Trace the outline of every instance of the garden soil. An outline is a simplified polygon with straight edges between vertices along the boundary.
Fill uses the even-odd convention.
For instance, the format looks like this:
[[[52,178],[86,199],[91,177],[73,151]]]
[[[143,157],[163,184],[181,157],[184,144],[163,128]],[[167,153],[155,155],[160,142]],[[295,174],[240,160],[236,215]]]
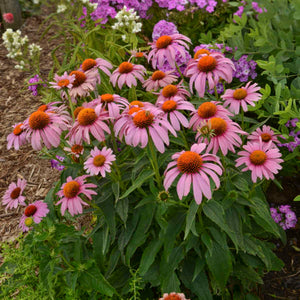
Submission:
[[[34,151],[30,145],[24,146],[19,151],[7,150],[6,136],[12,131],[12,127],[15,123],[24,121],[30,114],[42,104],[40,96],[33,96],[27,87],[26,82],[31,74],[16,70],[12,61],[6,57],[7,51],[1,43],[0,46],[0,161],[0,200],[9,184],[19,178],[28,180],[25,192],[28,202],[43,200],[55,181],[59,179],[59,171],[51,168],[49,160],[42,159],[38,152]],[[278,241],[274,241],[277,246],[276,253],[286,264],[280,272],[271,272],[265,275],[264,284],[259,291],[259,298],[265,300],[279,299],[294,300],[300,300],[300,234],[298,225],[296,229],[290,229],[287,233],[287,244],[283,245]],[[51,29],[42,40],[38,40],[46,26],[43,22],[49,13],[49,8],[43,8],[39,16],[32,16],[26,19],[21,29],[22,33],[28,35],[30,41],[41,45],[43,49],[41,55],[41,74],[46,79],[51,67],[51,52],[61,41],[50,38],[54,36],[55,29]],[[272,184],[267,193],[269,202],[292,205],[298,216],[298,224],[300,220],[300,206],[292,202],[294,195],[300,194],[300,177],[296,178],[290,178],[284,181],[284,192]],[[0,242],[13,241],[20,235],[19,220],[25,208],[19,207],[16,211],[12,210],[6,211],[0,204]],[[1,251],[0,253],[0,264],[1,262]]]

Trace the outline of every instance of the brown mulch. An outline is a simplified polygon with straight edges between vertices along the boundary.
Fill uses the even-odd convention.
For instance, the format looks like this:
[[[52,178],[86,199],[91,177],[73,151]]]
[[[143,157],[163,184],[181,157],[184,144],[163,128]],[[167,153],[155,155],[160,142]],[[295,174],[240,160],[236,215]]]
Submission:
[[[38,152],[34,151],[30,145],[23,146],[19,151],[12,149],[7,151],[7,144],[6,139],[8,134],[12,132],[12,127],[15,123],[24,121],[28,116],[42,104],[42,100],[41,96],[33,96],[27,88],[26,82],[32,74],[25,73],[14,68],[14,62],[10,59],[6,57],[7,51],[1,42],[0,47],[0,112],[0,200],[11,182],[16,182],[18,178],[27,179],[27,185],[25,189],[25,194],[28,202],[32,202],[38,200],[43,200],[52,185],[59,177],[59,171],[51,168],[50,161],[41,159]],[[38,44],[42,46],[41,61],[41,73],[48,74],[52,64],[51,51],[57,44],[58,40],[49,40],[54,33],[51,29],[41,42],[39,39],[46,25],[41,26],[43,19],[49,14],[44,10],[40,16],[33,16],[26,19],[21,29],[22,33],[27,35],[30,41]],[[24,209],[20,207],[16,210],[5,211],[4,207],[0,204],[0,241],[13,241],[21,232],[19,225],[19,221]]]

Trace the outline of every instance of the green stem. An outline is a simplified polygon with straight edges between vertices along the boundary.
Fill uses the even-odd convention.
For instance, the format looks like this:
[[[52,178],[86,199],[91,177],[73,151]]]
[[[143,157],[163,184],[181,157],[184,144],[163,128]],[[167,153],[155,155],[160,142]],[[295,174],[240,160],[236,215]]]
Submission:
[[[66,91],[69,103],[70,108],[73,121],[74,123],[75,119],[74,112],[74,108],[71,97],[70,96],[67,90]]]
[[[162,190],[162,180],[159,172],[159,168],[156,153],[154,147],[153,141],[152,140],[150,136],[149,135],[149,140],[148,145],[152,159],[151,161],[153,169],[154,169],[156,179],[159,189]]]
[[[218,95],[217,88],[218,87],[214,86],[215,95],[216,99],[217,100],[219,96]]]
[[[177,63],[175,61],[175,64],[176,68],[180,75],[180,76],[184,82],[184,77]]]
[[[118,151],[118,149],[115,136],[113,125],[111,122],[109,126],[110,128],[111,134],[111,138],[114,152],[116,155]]]
[[[186,149],[189,150],[190,149],[185,136],[185,132],[184,127],[180,132],[181,135],[185,145]]]

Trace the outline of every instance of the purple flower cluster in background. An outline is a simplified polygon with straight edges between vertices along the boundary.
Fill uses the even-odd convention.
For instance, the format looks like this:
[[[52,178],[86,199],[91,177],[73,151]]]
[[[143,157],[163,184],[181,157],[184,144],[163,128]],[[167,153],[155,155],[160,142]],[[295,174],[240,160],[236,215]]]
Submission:
[[[257,77],[257,73],[255,71],[257,64],[256,62],[252,60],[248,61],[247,59],[248,57],[247,55],[243,55],[239,60],[232,59],[236,69],[234,73],[233,72],[233,77],[237,78],[241,82],[245,82],[249,81],[249,77],[251,77],[251,79],[255,79]]]
[[[38,86],[41,84],[35,84],[37,85],[32,85],[28,86],[28,88],[32,93],[33,96],[38,96]],[[41,79],[37,73],[34,77],[30,78],[28,82],[31,84],[33,83],[40,82],[41,80]]]
[[[177,27],[174,23],[165,21],[166,20],[161,20],[154,26],[153,30],[152,37],[154,41],[158,39],[161,36],[166,35],[170,35],[178,33]],[[175,57],[175,61],[181,72],[182,73],[183,73],[189,60],[191,59],[191,56],[187,50],[183,46],[179,45],[176,47],[181,48],[181,52],[179,50],[176,50]],[[174,68],[170,66],[169,62],[165,59],[165,61],[162,67],[158,68],[160,70],[164,72],[172,70],[174,70]],[[176,69],[174,72],[175,75],[180,76],[179,72]],[[184,56],[180,53],[184,51],[185,55],[186,56]]]
[[[284,147],[288,148],[289,151],[292,152],[300,145],[300,130],[296,129],[294,129],[290,131],[289,136],[293,137],[293,141],[287,143],[283,143],[277,145],[280,147]],[[294,118],[286,123],[286,127],[292,128],[296,128],[297,126],[297,124],[295,123],[299,122],[299,120],[298,118]]]
[[[162,20],[155,24],[155,25],[153,28],[152,38],[154,42],[155,41],[161,36],[166,35],[170,35],[179,33],[175,24],[171,22],[169,22],[165,20]]]
[[[277,223],[285,230],[295,227],[297,222],[297,217],[295,213],[295,212],[292,211],[290,206],[288,205],[282,205],[277,208],[271,207],[273,208],[270,208],[271,215],[274,221]]]
[[[267,12],[267,10],[268,9],[259,7],[258,2],[252,2],[252,9],[256,12],[260,14],[264,12]],[[238,10],[232,15],[236,15],[241,18],[243,13],[244,13],[245,5],[246,5],[246,1],[242,1],[240,2],[244,5],[238,6]],[[232,21],[235,22],[235,20]],[[256,16],[257,18],[257,15]]]
[[[60,171],[62,171],[65,167],[61,164],[59,163],[62,162],[63,162],[65,158],[60,156],[56,155],[57,160],[53,159],[51,159],[50,164],[51,162],[51,167],[56,169]]]
[[[147,14],[150,7],[155,3],[157,3],[159,7],[168,9],[169,10],[174,10],[181,11],[185,10],[188,6],[194,8],[194,11],[198,9],[205,9],[209,13],[214,12],[218,2],[214,0],[150,0],[90,0],[91,3],[97,3],[98,5],[96,9],[91,14],[91,18],[95,21],[101,19],[101,23],[103,24],[107,23],[109,17],[114,18],[116,15],[118,10],[121,10],[125,6],[129,8],[133,8],[138,14],[142,18],[148,18],[151,17]]]

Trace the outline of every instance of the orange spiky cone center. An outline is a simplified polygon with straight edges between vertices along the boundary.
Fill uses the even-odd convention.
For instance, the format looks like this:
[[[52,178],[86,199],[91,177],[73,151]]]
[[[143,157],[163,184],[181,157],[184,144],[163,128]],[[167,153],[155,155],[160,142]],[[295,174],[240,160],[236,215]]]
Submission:
[[[137,52],[135,55],[135,57],[140,58],[144,56],[144,53],[142,52]]]
[[[247,95],[247,93],[246,89],[242,88],[239,88],[235,90],[233,94],[233,96],[236,100],[240,100],[244,99]]]
[[[39,111],[45,112],[48,108],[49,107],[45,104],[44,104],[40,106],[38,106],[40,107],[36,110]]]
[[[210,102],[205,102],[201,104],[198,109],[198,115],[202,118],[209,118],[213,117],[216,113],[217,111],[217,107],[214,103]]]
[[[32,113],[29,118],[29,125],[33,130],[37,130],[45,128],[50,122],[50,118],[48,114],[42,111],[37,111],[33,113]]]
[[[76,119],[78,115],[80,111],[81,111],[85,108],[81,106],[80,106],[78,107],[74,110],[74,116]]]
[[[131,115],[141,110],[141,108],[139,107],[133,107],[129,109],[128,113]]]
[[[206,49],[199,49],[194,55],[194,59],[198,59],[200,55],[205,54],[210,55],[210,51]]]
[[[24,213],[26,217],[30,217],[30,216],[34,215],[37,210],[37,207],[36,206],[32,204],[33,205],[29,205],[28,208],[27,206]]]
[[[214,70],[217,64],[217,62],[215,58],[209,55],[207,56],[203,56],[203,57],[199,59],[197,66],[198,66],[199,71],[206,72],[208,72]]]
[[[171,37],[167,35],[162,35],[164,36],[159,37],[156,42],[156,47],[159,49],[167,48],[172,42],[172,38]]]
[[[175,110],[176,110],[177,106],[177,102],[173,100],[168,100],[164,102],[162,106],[162,110],[165,112],[171,112]]]
[[[103,166],[106,160],[105,156],[103,155],[99,155],[95,156],[93,160],[93,164],[97,167],[99,167]]]
[[[17,187],[11,192],[10,197],[12,199],[16,199],[20,196],[21,190],[21,188],[19,187]]]
[[[63,189],[63,192],[66,198],[74,198],[78,193],[80,189],[80,184],[78,182],[74,181],[71,181],[66,183]]]
[[[193,174],[194,173],[198,172],[203,164],[203,162],[202,158],[198,153],[191,151],[187,151],[182,154],[181,154],[177,160],[177,166],[179,170],[183,173]]]
[[[170,85],[165,86],[162,91],[162,95],[166,98],[172,97],[176,95],[178,91],[178,90],[177,86],[173,85],[170,84]]]
[[[141,110],[136,113],[137,114],[133,117],[133,121],[135,125],[139,128],[146,128],[150,126],[153,123],[154,115],[152,114],[148,111]]]
[[[82,152],[83,148],[83,146],[78,144],[76,144],[71,147],[71,152],[76,154],[80,154]]]
[[[144,106],[143,102],[136,100],[131,102],[130,101],[130,106],[133,106],[144,107]]]
[[[19,136],[23,131],[24,130],[20,127],[24,125],[23,124],[20,124],[18,125],[14,128],[13,133],[14,135]]]
[[[270,134],[266,133],[263,133],[260,135],[263,142],[269,142],[272,138]]]
[[[85,82],[87,77],[86,76],[84,73],[85,72],[79,71],[73,71],[69,74],[71,75],[75,75],[75,79],[73,83],[73,87],[78,87]]]
[[[83,71],[87,71],[91,69],[97,65],[97,64],[96,60],[89,58],[90,59],[85,59],[82,64],[82,69]]]
[[[214,135],[217,136],[219,136],[226,132],[227,128],[227,124],[225,120],[221,118],[215,117],[210,119],[209,118],[209,123],[211,127],[214,131]]]
[[[163,79],[166,75],[163,71],[155,71],[152,75],[152,80],[154,81]]]
[[[253,151],[250,155],[250,159],[251,163],[253,163],[255,165],[260,165],[264,164],[267,159],[267,156],[265,152],[261,150],[257,150]]]
[[[63,87],[67,87],[70,83],[71,82],[67,79],[61,79],[58,83],[57,82],[58,86]]]
[[[80,125],[85,126],[91,125],[96,121],[97,117],[97,116],[94,109],[90,108],[83,108],[78,114],[78,115],[77,119]]]
[[[104,102],[109,103],[114,101],[114,98],[112,94],[105,94],[101,95],[101,102]]]
[[[119,71],[121,74],[125,74],[130,73],[133,69],[133,64],[132,64],[129,62],[124,62],[120,64],[119,67]]]

